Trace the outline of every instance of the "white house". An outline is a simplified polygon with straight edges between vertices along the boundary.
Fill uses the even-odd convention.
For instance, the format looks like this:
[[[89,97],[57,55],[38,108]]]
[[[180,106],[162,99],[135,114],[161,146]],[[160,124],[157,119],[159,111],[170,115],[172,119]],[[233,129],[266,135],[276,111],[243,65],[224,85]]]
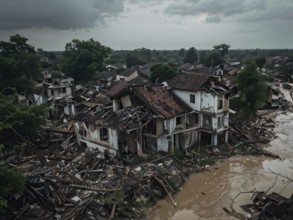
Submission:
[[[220,82],[211,76],[197,75],[189,73],[180,74],[169,82],[169,85],[172,87],[173,93],[187,105],[192,108],[194,112],[195,112],[199,115],[200,133],[199,137],[201,142],[208,144],[217,145],[221,137],[226,144],[228,141],[228,135],[229,107],[229,88],[220,83]]]
[[[74,79],[70,77],[69,78],[55,79],[53,83],[47,87],[47,94],[48,98],[60,98],[73,95],[74,91]]]

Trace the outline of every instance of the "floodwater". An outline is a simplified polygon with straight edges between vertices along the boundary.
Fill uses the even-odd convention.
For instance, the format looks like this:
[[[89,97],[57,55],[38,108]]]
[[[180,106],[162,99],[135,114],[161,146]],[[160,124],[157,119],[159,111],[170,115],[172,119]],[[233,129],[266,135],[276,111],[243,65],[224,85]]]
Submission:
[[[227,214],[223,211],[223,207],[229,207],[233,199],[241,192],[246,192],[254,190],[265,191],[271,187],[270,192],[274,191],[286,197],[290,197],[293,192],[293,183],[287,185],[286,178],[281,177],[271,173],[274,172],[293,179],[293,134],[290,133],[293,131],[293,114],[289,112],[285,114],[281,112],[274,119],[277,124],[275,130],[278,135],[278,137],[265,147],[268,150],[279,155],[283,159],[272,159],[262,156],[258,157],[246,156],[233,157],[225,160],[209,168],[209,170],[201,173],[191,175],[178,193],[172,198],[177,202],[177,206],[173,207],[171,203],[166,200],[162,200],[153,208],[149,210],[146,219],[159,220],[234,220],[237,219]],[[249,203],[252,194],[245,193],[240,195],[236,198],[233,206],[237,212],[245,214],[239,205]]]

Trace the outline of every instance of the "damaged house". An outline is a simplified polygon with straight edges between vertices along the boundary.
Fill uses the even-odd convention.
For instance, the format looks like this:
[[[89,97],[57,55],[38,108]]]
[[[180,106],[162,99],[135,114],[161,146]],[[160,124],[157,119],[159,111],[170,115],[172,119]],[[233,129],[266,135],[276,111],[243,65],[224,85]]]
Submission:
[[[74,93],[75,86],[74,83],[74,79],[69,77],[70,78],[62,78],[54,79],[52,84],[49,84],[46,91],[48,98],[61,98],[67,96],[72,96]]]
[[[169,84],[172,88],[173,93],[181,100],[193,110],[198,115],[199,127],[200,125],[199,134],[199,143],[204,145],[208,144],[215,145],[228,142],[229,116],[229,88],[222,84],[216,79],[214,77],[202,75],[197,75],[189,73],[180,74],[170,81]]]
[[[79,142],[91,147],[97,148],[102,151],[107,148],[112,154],[132,152],[141,155],[146,154],[152,151],[173,151],[174,147],[189,147],[196,143],[196,131],[199,127],[196,120],[196,115],[191,113],[191,109],[165,88],[160,85],[151,87],[139,86],[130,86],[120,91],[114,96],[113,105],[110,109],[104,108],[99,108],[77,118],[75,125],[76,134]]]
[[[160,85],[147,87],[145,86],[138,86],[128,87],[126,90],[122,91],[115,96],[113,103],[114,111],[133,106],[143,106],[148,110],[150,116],[149,119],[139,131],[140,146],[142,151],[141,153],[145,153],[161,151],[168,152],[173,152],[175,148],[180,148],[178,147],[186,148],[196,144],[197,136],[197,130],[199,127],[198,122],[196,119],[196,114],[193,114],[192,109],[179,99],[166,88]]]
[[[227,143],[228,135],[228,97],[229,89],[224,86],[215,79],[211,77],[201,76],[196,76],[192,74],[183,74],[173,81],[179,80],[171,89],[165,86],[157,85],[148,87],[141,85],[124,87],[115,94],[112,93],[113,105],[108,107],[99,107],[77,117],[74,126],[79,145],[85,145],[89,147],[97,148],[101,151],[108,150],[113,154],[130,153],[136,153],[141,156],[148,153],[161,151],[168,152],[173,152],[175,148],[180,148],[184,149],[194,145],[207,142],[217,145],[220,137]]]

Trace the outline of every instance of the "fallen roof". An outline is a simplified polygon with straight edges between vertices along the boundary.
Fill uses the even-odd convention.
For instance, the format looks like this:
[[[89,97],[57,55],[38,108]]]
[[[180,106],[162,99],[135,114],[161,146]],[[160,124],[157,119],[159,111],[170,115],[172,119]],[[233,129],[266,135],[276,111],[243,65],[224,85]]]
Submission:
[[[107,97],[112,97],[116,95],[121,92],[121,91],[129,86],[129,84],[125,82],[120,82],[120,83],[114,86],[105,92],[105,95],[109,96]]]
[[[160,85],[150,87],[140,86],[132,87],[132,91],[136,94],[138,98],[142,100],[150,110],[157,114],[162,116],[165,118],[169,118],[182,114],[183,114],[188,112],[192,110],[184,103],[178,98],[169,91],[164,88]]]
[[[111,107],[111,109],[103,108],[98,108],[97,110],[93,110],[81,115],[77,117],[77,120],[79,120],[83,121],[87,123],[95,124],[101,127],[110,128],[120,131],[121,131],[138,128],[144,124],[151,117],[151,113],[143,108],[145,107],[143,106],[139,106],[135,107],[131,106],[131,107],[124,108],[115,112],[114,113]]]

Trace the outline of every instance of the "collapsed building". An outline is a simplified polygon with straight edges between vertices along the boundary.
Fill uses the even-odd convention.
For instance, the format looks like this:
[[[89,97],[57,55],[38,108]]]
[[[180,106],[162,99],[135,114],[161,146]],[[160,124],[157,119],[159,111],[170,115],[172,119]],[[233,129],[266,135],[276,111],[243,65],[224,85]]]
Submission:
[[[85,145],[89,147],[97,148],[101,151],[107,150],[115,155],[126,153],[136,153],[141,156],[154,152],[173,152],[177,148],[185,149],[192,146],[199,146],[203,144],[209,144],[216,145],[222,142],[227,143],[228,137],[229,101],[229,89],[214,78],[209,76],[203,76],[187,74],[181,74],[169,82],[169,86],[165,84],[163,85],[145,86],[141,85],[133,86],[129,85],[121,88],[111,93],[112,106],[100,106],[76,117],[74,125],[77,139],[80,145]]]
[[[222,84],[218,80],[211,76],[197,75],[190,73],[184,73],[186,74],[181,74],[174,78],[169,83],[172,88],[174,94],[186,104],[193,109],[197,116],[200,126],[198,138],[199,138],[199,143],[215,145],[218,145],[223,139],[226,144],[228,141],[229,119],[229,88]]]

